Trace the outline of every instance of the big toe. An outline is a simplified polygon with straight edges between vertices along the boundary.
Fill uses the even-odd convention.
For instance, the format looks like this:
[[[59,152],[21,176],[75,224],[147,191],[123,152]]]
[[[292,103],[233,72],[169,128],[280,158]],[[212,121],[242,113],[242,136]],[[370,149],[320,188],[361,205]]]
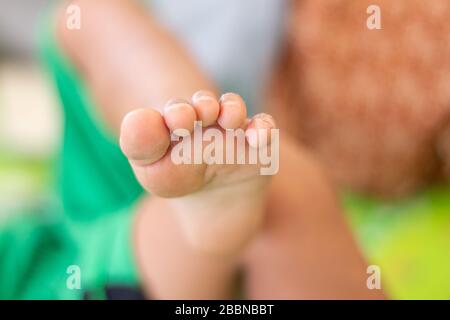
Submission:
[[[158,111],[150,108],[145,108],[132,111],[126,115],[122,122],[120,134],[120,145],[122,150],[131,162],[137,164],[150,164],[156,162],[164,156],[170,144],[169,132],[162,116]]]

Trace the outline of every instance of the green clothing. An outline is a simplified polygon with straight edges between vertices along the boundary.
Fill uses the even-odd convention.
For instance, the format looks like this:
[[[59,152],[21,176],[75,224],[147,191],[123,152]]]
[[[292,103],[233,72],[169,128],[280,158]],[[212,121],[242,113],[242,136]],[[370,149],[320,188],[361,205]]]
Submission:
[[[89,92],[75,69],[65,57],[56,43],[55,35],[51,32],[56,28],[47,27],[42,38],[42,51],[44,60],[57,87],[62,105],[64,109],[64,134],[60,162],[59,189],[66,214],[77,220],[88,220],[128,206],[142,193],[142,189],[136,180],[128,162],[118,146],[117,141],[107,130],[105,125],[100,121],[100,117],[95,114],[96,109]]]
[[[139,283],[134,260],[131,229],[134,210],[133,206],[142,191],[134,176],[126,158],[122,154],[115,140],[98,120],[89,92],[84,86],[73,66],[68,62],[56,44],[54,20],[47,18],[39,36],[43,60],[57,88],[64,111],[64,132],[58,164],[56,192],[61,201],[52,208],[37,209],[7,220],[0,225],[0,299],[80,299],[87,290],[92,298],[103,298],[105,285],[112,284],[138,287]],[[70,275],[67,269],[71,265],[80,266],[81,290],[68,289],[66,282]]]
[[[84,291],[89,291],[94,298],[104,298],[103,288],[110,283],[138,287],[139,283],[131,241],[132,235],[133,207],[142,191],[116,141],[95,113],[95,108],[89,92],[75,69],[64,56],[56,44],[52,19],[48,19],[41,36],[42,57],[57,87],[64,111],[64,134],[59,158],[57,192],[62,204],[19,216],[0,225],[0,299],[82,299]],[[374,200],[348,196],[344,200],[351,224],[370,263],[380,265],[384,289],[394,298],[431,298],[450,299],[450,187],[436,188],[397,203],[384,203]],[[81,273],[81,290],[72,290],[67,287],[68,269],[72,265],[80,266]]]
[[[76,222],[61,215],[59,211],[45,209],[19,215],[0,227],[0,299],[82,299],[86,291],[90,293],[92,298],[104,298],[104,289],[108,284],[125,285],[135,287],[139,286],[130,239],[132,216],[128,211],[122,212],[116,212],[89,222]],[[66,285],[72,274],[68,268],[73,265],[80,267],[80,274],[81,286],[79,290]]]

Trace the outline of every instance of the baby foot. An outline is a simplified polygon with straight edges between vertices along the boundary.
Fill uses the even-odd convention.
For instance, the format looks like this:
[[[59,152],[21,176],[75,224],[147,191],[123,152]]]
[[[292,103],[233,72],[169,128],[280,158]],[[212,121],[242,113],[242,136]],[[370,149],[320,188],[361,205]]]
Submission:
[[[197,243],[208,243],[208,246],[223,246],[222,239],[233,238],[236,245],[249,235],[249,230],[254,230],[261,219],[264,191],[269,178],[261,173],[261,152],[278,163],[277,152],[274,138],[275,124],[271,116],[262,113],[248,120],[245,103],[239,95],[232,93],[224,94],[219,100],[209,91],[199,91],[193,95],[191,102],[176,100],[170,101],[166,106],[163,114],[151,108],[134,110],[125,117],[121,125],[120,144],[123,152],[128,158],[138,180],[145,189],[152,194],[170,199],[171,203],[181,212],[180,217],[191,239]],[[211,154],[216,157],[223,151],[225,157],[231,152],[231,161],[205,161],[205,157],[200,156],[200,162],[195,160],[195,148],[206,150],[213,142],[216,149]],[[185,157],[185,163],[175,163],[173,154],[183,143],[193,148]],[[196,136],[200,132],[204,136],[208,135],[216,137],[208,141],[198,140]],[[236,135],[230,140],[225,139],[226,134],[241,132],[243,136]],[[237,218],[232,228],[226,229],[226,224]],[[224,137],[221,144],[216,142],[219,133]],[[250,154],[257,155],[257,162],[251,162]],[[202,129],[196,128],[195,121],[201,121]]]

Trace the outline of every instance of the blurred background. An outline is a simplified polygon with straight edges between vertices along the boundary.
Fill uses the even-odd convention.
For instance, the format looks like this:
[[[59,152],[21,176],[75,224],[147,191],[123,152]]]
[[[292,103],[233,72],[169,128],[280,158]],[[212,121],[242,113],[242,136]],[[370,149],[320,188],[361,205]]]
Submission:
[[[52,183],[58,151],[58,145],[62,130],[59,102],[54,89],[38,59],[36,40],[37,25],[46,8],[58,0],[0,0],[0,220],[8,215],[39,203],[44,203],[52,197]],[[396,206],[390,204],[380,205],[375,201],[349,197],[344,200],[357,209],[349,217],[359,241],[370,261],[381,265],[387,290],[394,298],[450,298],[450,253],[450,219],[448,213],[448,201],[441,200],[448,196],[448,189],[436,191],[438,197],[431,197],[432,211],[421,196]],[[321,84],[319,68],[312,71]],[[311,60],[317,59],[316,52],[313,52]],[[329,50],[334,59],[334,47]],[[350,166],[354,166],[355,162],[347,161]],[[343,40],[348,33],[342,32]],[[338,43],[345,46],[345,40]],[[401,79],[400,84],[407,82]]]
[[[18,1],[0,0],[0,216],[3,217],[7,214],[18,210],[23,211],[21,207],[44,201],[48,197],[51,184],[51,170],[61,129],[57,97],[38,61],[35,35],[39,19],[46,7],[54,1],[48,0],[22,0]]]

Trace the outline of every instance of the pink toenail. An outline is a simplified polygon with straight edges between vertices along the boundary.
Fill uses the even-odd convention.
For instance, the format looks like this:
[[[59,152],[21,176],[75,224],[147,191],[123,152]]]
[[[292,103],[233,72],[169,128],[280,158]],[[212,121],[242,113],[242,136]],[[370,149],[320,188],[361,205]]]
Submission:
[[[166,105],[165,110],[164,108],[165,113],[169,112],[170,111],[176,110],[180,110],[184,108],[189,107],[189,105],[187,103],[183,102],[177,102],[179,103],[175,103]]]
[[[241,101],[240,97],[232,93],[226,93],[221,96],[220,101],[222,105],[233,106],[239,106],[241,105]]]
[[[203,101],[215,101],[215,97],[214,97],[209,93],[202,91],[197,91],[192,98],[193,102],[195,103]]]

